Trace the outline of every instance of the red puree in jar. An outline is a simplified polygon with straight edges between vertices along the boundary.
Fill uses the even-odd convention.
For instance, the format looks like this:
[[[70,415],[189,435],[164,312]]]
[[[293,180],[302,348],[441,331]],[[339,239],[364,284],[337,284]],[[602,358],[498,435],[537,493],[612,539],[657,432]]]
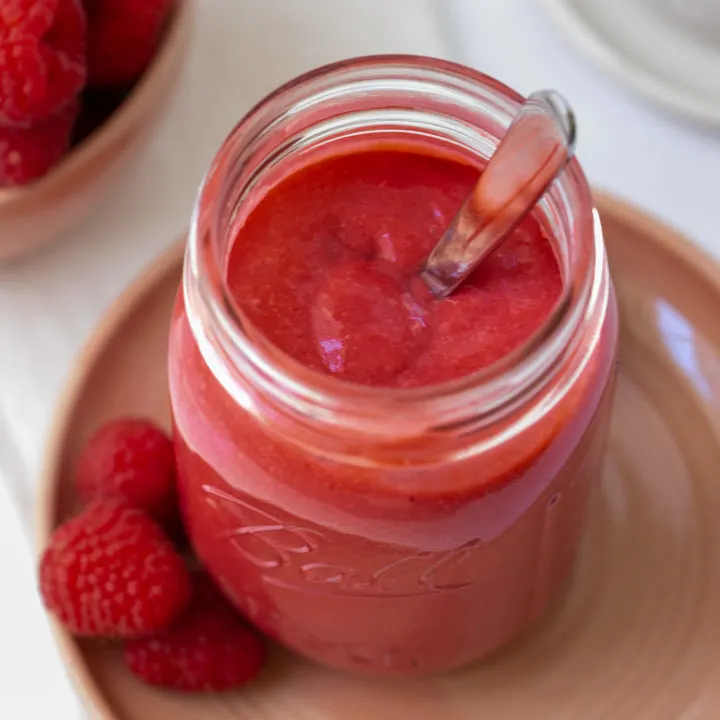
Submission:
[[[235,239],[227,272],[229,289],[248,319],[279,348],[308,367],[360,384],[403,387],[426,385],[461,377],[485,368],[517,347],[541,326],[561,293],[561,277],[552,246],[534,218],[528,218],[455,294],[442,301],[432,300],[417,272],[479,178],[478,169],[453,160],[425,154],[380,149],[329,158],[298,171],[272,190],[253,210]]]
[[[595,347],[569,392],[547,412],[477,455],[413,462],[430,440],[421,436],[408,446],[408,463],[373,463],[372,450],[355,449],[358,462],[320,453],[285,434],[282,409],[262,402],[257,386],[243,379],[241,393],[232,398],[207,365],[192,334],[180,294],[170,337],[170,385],[177,440],[180,497],[195,551],[238,607],[264,631],[305,656],[334,666],[377,674],[409,674],[444,670],[481,657],[511,639],[540,615],[567,576],[579,539],[587,496],[599,473],[610,399],[617,330],[613,298],[599,335],[582,341]],[[487,367],[520,345],[543,323],[561,291],[561,276],[551,243],[534,218],[526,219],[460,290],[444,301],[433,300],[417,281],[417,271],[477,179],[479,170],[455,160],[417,151],[377,148],[326,158],[296,171],[267,192],[234,233],[226,270],[229,292],[253,327],[289,356],[316,371],[368,386],[417,387],[460,377]],[[332,441],[332,422],[323,431]]]

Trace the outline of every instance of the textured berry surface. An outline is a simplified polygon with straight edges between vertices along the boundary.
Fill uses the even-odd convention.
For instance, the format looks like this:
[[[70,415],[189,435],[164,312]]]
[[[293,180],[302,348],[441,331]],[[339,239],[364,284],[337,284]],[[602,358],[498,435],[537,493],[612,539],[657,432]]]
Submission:
[[[398,149],[367,149],[318,160],[289,175],[267,193],[246,219],[233,241],[227,268],[227,288],[254,327],[279,349],[310,368],[359,384],[393,387],[413,387],[453,380],[486,368],[522,345],[543,323],[560,295],[562,278],[553,247],[533,215],[525,219],[495,253],[491,254],[464,284],[463,294],[439,302],[415,283],[419,270],[477,180],[480,170],[443,156]]]
[[[0,187],[22,186],[40,178],[49,172],[64,156],[70,145],[74,125],[78,111],[78,101],[74,102],[52,117],[29,128],[9,127],[0,125]]]
[[[194,594],[189,608],[177,623],[166,633],[152,637],[129,640],[125,642],[125,661],[130,670],[145,683],[186,692],[219,692],[244,685],[259,673],[265,658],[265,646],[263,640],[234,609],[215,587],[204,573],[198,572],[193,575]]]
[[[41,559],[39,575],[40,590],[45,606],[68,631],[80,636],[133,637],[166,629],[185,609],[191,594],[190,576],[181,558],[159,527],[142,511],[115,500],[99,500],[87,507],[83,512],[54,531]]]
[[[150,63],[157,49],[161,35],[174,4],[174,0],[84,0],[89,22],[88,49],[89,83],[94,86],[110,86],[130,83],[139,77]]]
[[[42,122],[62,109],[75,99],[83,87],[86,79],[86,20],[81,0],[0,0],[0,124],[27,126]]]
[[[390,381],[407,366],[422,349],[423,327],[410,305],[404,301],[404,285],[392,271],[392,264],[381,261],[351,261],[328,268],[317,292],[311,311],[311,320],[318,354],[326,368],[332,373],[351,381],[379,384]]]
[[[122,418],[108,423],[99,429],[87,444],[79,460],[76,478],[77,488],[81,498],[86,502],[103,497],[115,497],[146,511],[158,520],[164,522],[173,519],[177,513],[175,486],[175,460],[172,440],[151,421],[133,418]]]

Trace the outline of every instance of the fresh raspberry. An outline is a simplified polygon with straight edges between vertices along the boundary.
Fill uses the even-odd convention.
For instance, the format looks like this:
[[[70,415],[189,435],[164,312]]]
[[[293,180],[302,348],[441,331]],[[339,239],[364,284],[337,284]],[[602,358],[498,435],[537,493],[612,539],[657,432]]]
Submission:
[[[173,0],[85,0],[89,26],[88,41],[88,60],[89,82],[91,86],[111,86],[131,83],[141,75],[150,63],[158,47],[162,33],[173,7]]]
[[[55,115],[29,128],[9,127],[0,126],[0,188],[5,187],[25,185],[44,176],[60,161],[70,146],[74,126],[78,113],[78,101],[73,101],[68,106]]]
[[[265,646],[263,640],[234,609],[203,572],[196,572],[193,577],[194,595],[188,610],[170,630],[161,635],[130,640],[125,642],[125,661],[131,672],[146,683],[186,692],[219,692],[246,684],[258,674],[265,660]]]
[[[40,591],[46,608],[71,632],[79,636],[132,637],[164,630],[179,617],[189,600],[191,593],[190,575],[182,559],[160,528],[142,511],[116,500],[99,500],[87,507],[83,512],[60,527],[53,533],[41,559],[39,574]]]
[[[76,478],[77,489],[82,500],[86,502],[103,497],[115,497],[146,511],[163,524],[174,519],[177,515],[174,450],[172,440],[155,424],[147,420],[136,418],[124,418],[107,423],[93,435],[80,456]]]
[[[28,126],[36,124],[55,114],[77,97],[86,81],[86,20],[81,0],[0,0],[0,125]]]

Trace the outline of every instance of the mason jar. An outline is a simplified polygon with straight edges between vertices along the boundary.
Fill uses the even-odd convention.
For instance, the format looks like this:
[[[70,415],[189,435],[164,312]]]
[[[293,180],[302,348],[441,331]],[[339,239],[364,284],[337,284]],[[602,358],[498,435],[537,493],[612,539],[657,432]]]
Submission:
[[[200,190],[190,228],[183,278],[172,322],[169,350],[170,392],[175,431],[181,504],[191,542],[200,560],[240,611],[272,638],[309,659],[348,670],[389,676],[443,671],[484,656],[510,640],[538,619],[568,578],[579,543],[589,494],[600,479],[617,356],[617,312],[599,222],[581,166],[573,159],[532,211],[553,244],[567,298],[555,321],[525,345],[488,368],[451,382],[410,389],[361,386],[321,374],[292,361],[253,327],[229,294],[224,272],[235,231],[269,189],[309,162],[386,138],[430,154],[459,157],[482,168],[520,106],[523,97],[496,80],[457,64],[421,57],[387,56],[353,59],[308,73],[269,95],[244,117],[221,147]]]

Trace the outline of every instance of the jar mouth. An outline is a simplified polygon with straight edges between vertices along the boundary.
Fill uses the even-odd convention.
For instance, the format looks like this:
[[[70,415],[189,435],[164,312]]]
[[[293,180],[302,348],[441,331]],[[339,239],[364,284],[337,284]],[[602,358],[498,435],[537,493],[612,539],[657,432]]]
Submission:
[[[184,291],[190,324],[203,357],[228,391],[249,411],[256,401],[238,387],[237,375],[247,378],[269,403],[309,420],[327,418],[356,432],[383,437],[391,429],[396,438],[402,425],[410,435],[430,426],[437,431],[488,423],[506,414],[544,386],[565,358],[579,350],[579,331],[585,318],[607,306],[608,283],[601,229],[586,179],[577,161],[573,159],[536,207],[556,246],[566,290],[555,323],[489,367],[451,381],[411,389],[360,385],[309,369],[280,350],[251,325],[228,290],[225,279],[229,230],[241,223],[264,192],[288,174],[288,158],[301,158],[310,148],[332,150],[334,140],[371,132],[368,121],[372,117],[376,131],[441,137],[452,149],[480,162],[489,156],[523,101],[522,96],[491,77],[452,62],[418,56],[390,55],[351,59],[316,69],[282,86],[257,104],[236,126],[215,159],[199,193],[192,221],[185,266]]]

